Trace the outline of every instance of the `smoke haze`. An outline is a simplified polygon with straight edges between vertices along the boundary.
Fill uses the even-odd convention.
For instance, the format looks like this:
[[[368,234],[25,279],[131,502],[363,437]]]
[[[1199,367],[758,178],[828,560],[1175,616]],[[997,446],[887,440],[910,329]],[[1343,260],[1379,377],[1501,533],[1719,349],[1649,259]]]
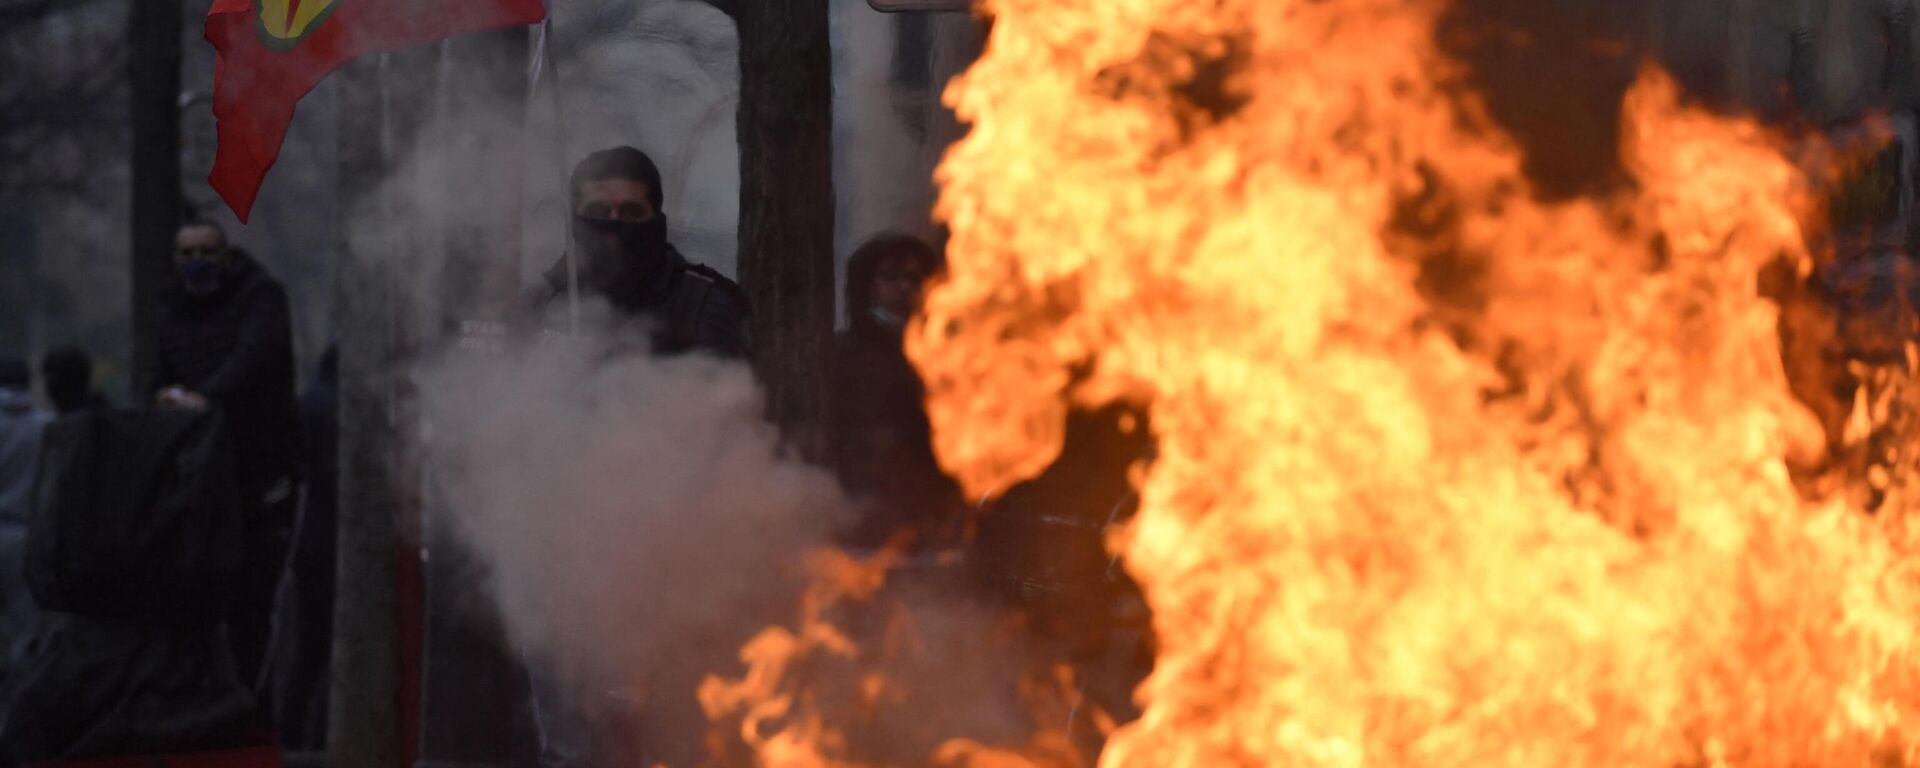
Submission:
[[[577,706],[589,709],[610,695],[644,700],[648,720],[679,723],[670,732],[699,734],[702,723],[692,693],[702,674],[731,665],[741,643],[766,624],[790,620],[803,580],[798,557],[824,541],[848,508],[830,475],[785,456],[775,429],[762,420],[763,397],[745,364],[699,356],[652,360],[633,334],[610,332],[585,339],[550,337],[493,354],[454,353],[428,363],[418,372],[432,473],[449,534],[479,557],[485,577],[477,587],[493,605],[515,648],[539,671],[556,677]]]

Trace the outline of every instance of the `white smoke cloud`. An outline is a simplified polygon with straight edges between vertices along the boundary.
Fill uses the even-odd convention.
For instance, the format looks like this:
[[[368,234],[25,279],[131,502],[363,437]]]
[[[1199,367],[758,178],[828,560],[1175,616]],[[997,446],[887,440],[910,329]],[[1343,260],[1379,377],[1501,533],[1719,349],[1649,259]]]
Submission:
[[[420,441],[429,477],[424,542],[434,556],[474,560],[485,579],[472,584],[433,583],[430,610],[464,612],[480,603],[501,622],[515,656],[538,674],[553,673],[577,715],[613,715],[595,723],[600,748],[648,757],[630,764],[691,765],[701,761],[706,720],[693,693],[705,676],[740,673],[739,649],[758,630],[794,622],[807,583],[799,561],[856,514],[830,473],[784,452],[778,430],[763,419],[764,396],[746,364],[697,356],[653,360],[636,334],[590,322],[587,338],[519,340],[496,352],[455,351],[430,356],[410,368],[425,429],[402,424],[403,439]],[[602,0],[561,0],[555,4],[555,66],[527,103],[450,100],[442,85],[426,125],[349,219],[347,239],[384,279],[381,289],[401,292],[391,320],[420,348],[435,348],[448,325],[497,321],[502,282],[527,281],[554,263],[565,242],[565,171],[586,152],[627,143],[651,153],[665,172],[672,241],[694,260],[732,273],[738,190],[732,119],[738,84],[731,22],[706,4],[676,0],[623,5]],[[915,600],[935,649],[902,677],[997,686],[998,697],[961,697],[918,711],[941,715],[921,723],[903,715],[875,726],[920,749],[954,722],[1021,720],[1014,681],[982,669],[1024,669],[993,653],[951,665],[939,659],[977,647],[986,612],[944,596]],[[455,245],[465,233],[501,231],[497,205],[474,203],[475,189],[448,197],[449,179],[475,168],[521,169],[520,263],[505,271]],[[466,138],[523,130],[520,144],[501,148]],[[392,332],[379,322],[361,337]],[[489,297],[475,308],[461,294]],[[433,573],[464,573],[435,562]]]
[[[830,474],[789,457],[775,429],[762,419],[763,396],[745,364],[700,355],[655,360],[633,334],[607,333],[588,339],[549,337],[495,354],[456,353],[426,364],[417,375],[428,429],[427,450],[451,535],[484,561],[486,593],[514,644],[534,668],[554,672],[577,707],[593,709],[611,692],[643,698],[646,720],[677,722],[674,746],[683,750],[697,747],[702,723],[692,691],[703,674],[732,665],[739,645],[761,627],[790,619],[803,582],[798,556],[825,542],[848,508]],[[644,738],[631,732],[604,735]]]
[[[681,641],[730,635],[783,617],[799,588],[796,558],[841,522],[846,505],[830,475],[787,456],[775,429],[762,419],[762,395],[745,364],[703,356],[651,359],[637,339],[615,336],[596,339],[550,339],[492,356],[457,355],[427,366],[420,376],[437,478],[456,532],[491,568],[490,591],[517,645],[581,672],[625,679],[648,672],[655,659]]]

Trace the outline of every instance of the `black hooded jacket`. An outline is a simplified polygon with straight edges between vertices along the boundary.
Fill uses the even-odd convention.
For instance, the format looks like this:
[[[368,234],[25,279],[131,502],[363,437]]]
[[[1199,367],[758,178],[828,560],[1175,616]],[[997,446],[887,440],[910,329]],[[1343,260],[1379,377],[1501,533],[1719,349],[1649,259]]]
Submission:
[[[223,412],[231,429],[243,492],[256,502],[277,482],[293,474],[299,454],[299,429],[289,303],[286,290],[243,251],[237,248],[216,292],[202,297],[189,294],[175,280],[162,295],[156,320],[154,364],[140,380],[146,403],[161,389],[177,385],[202,395]]]
[[[662,355],[699,351],[723,357],[742,358],[748,355],[747,317],[749,313],[746,295],[736,283],[710,268],[692,263],[668,245],[669,265],[657,273],[656,277],[626,294],[602,297],[627,316],[653,323],[653,349]],[[529,291],[525,300],[541,327],[551,330],[564,330],[569,275],[564,259],[544,273],[542,282]],[[594,291],[584,283],[581,288],[583,298]]]

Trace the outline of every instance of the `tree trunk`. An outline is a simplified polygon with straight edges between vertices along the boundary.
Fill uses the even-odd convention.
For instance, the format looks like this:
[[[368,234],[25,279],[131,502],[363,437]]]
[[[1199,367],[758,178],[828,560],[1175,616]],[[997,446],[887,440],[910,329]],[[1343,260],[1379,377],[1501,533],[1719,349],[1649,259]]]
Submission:
[[[741,86],[737,125],[741,172],[741,200],[739,274],[754,306],[750,325],[758,370],[768,389],[770,417],[795,436],[817,426],[824,400],[824,353],[833,328],[834,293],[831,66],[827,0],[750,0],[733,9],[739,32]]]
[[[417,298],[436,302],[437,327],[422,343],[431,347],[458,340],[458,354],[482,354],[501,341],[519,298],[521,228],[522,158],[530,152],[523,144],[529,38],[526,29],[517,28],[451,39],[441,44],[437,142],[420,150],[439,155],[445,199],[455,203],[444,213],[445,246],[439,269],[440,296]],[[454,537],[451,513],[440,494],[424,494],[422,539],[431,554],[422,563],[425,596],[419,765],[510,765],[514,761],[521,729],[513,727],[525,703],[525,672],[506,643],[506,633],[488,602],[473,600],[474,586],[487,580],[484,564]]]
[[[368,243],[356,241],[344,225],[338,237],[338,274],[335,300],[339,339],[339,518],[332,687],[330,694],[328,749],[331,766],[400,766],[397,696],[398,665],[394,621],[394,481],[390,465],[394,432],[389,413],[391,346],[385,330],[391,325],[389,289]],[[343,223],[368,204],[385,164],[378,137],[382,128],[376,59],[349,64],[341,73],[339,171]]]
[[[338,558],[328,742],[329,764],[341,768],[401,768],[408,764],[415,732],[407,702],[418,701],[408,682],[400,615],[412,611],[401,565],[413,557],[398,527],[407,478],[402,468],[399,391],[405,377],[395,374],[406,349],[405,295],[396,289],[392,263],[408,258],[410,231],[384,225],[394,201],[381,196],[402,147],[411,143],[426,112],[421,104],[435,64],[427,50],[356,59],[338,72],[340,205],[335,313],[340,349]]]
[[[180,71],[182,64],[182,6],[180,0],[139,0],[131,4],[127,28],[129,39],[128,75],[131,87],[132,163],[130,268],[131,276],[132,371],[135,376],[135,403],[145,400],[146,389],[159,383],[140,380],[150,368],[155,355],[152,333],[158,292],[168,278],[170,252],[183,212],[180,179]]]

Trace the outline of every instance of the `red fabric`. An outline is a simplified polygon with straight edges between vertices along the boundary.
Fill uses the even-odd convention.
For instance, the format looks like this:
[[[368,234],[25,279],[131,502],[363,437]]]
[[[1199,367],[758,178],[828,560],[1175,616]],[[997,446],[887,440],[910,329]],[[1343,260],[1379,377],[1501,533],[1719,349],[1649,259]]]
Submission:
[[[243,750],[184,754],[42,762],[30,764],[30,768],[282,768],[282,759],[278,750],[269,747]]]
[[[285,51],[268,44],[259,16],[262,3],[286,3],[290,0],[215,0],[205,20],[205,36],[218,52],[213,103],[218,125],[218,152],[209,181],[243,223],[247,219],[265,173],[276,160],[297,103],[331,71],[356,56],[422,44],[461,34],[536,23],[545,17],[541,0],[334,0],[324,16]],[[291,0],[291,7],[321,3],[328,0]]]

